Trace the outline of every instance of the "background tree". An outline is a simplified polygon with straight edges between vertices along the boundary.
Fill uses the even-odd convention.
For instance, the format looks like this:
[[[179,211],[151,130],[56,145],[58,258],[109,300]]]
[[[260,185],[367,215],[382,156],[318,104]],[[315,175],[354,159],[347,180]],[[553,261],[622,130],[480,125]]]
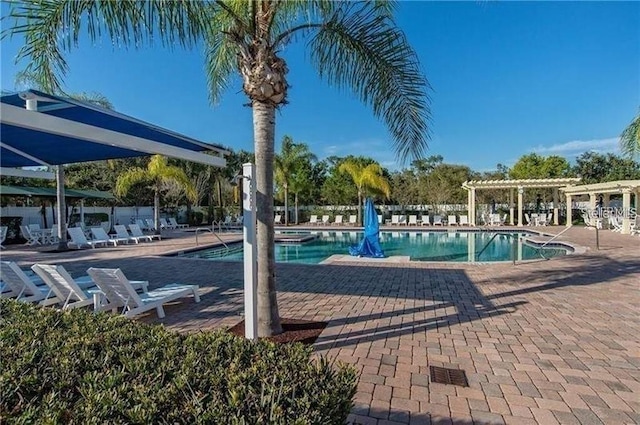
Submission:
[[[292,183],[296,178],[296,174],[299,173],[301,168],[305,162],[309,162],[315,160],[315,156],[311,153],[307,145],[303,143],[294,143],[293,139],[289,136],[284,136],[282,142],[280,154],[275,155],[275,170],[276,182],[282,186],[284,198],[285,214],[285,226],[289,225],[289,210],[288,206],[289,190]],[[296,200],[296,217],[297,215],[297,198]],[[298,181],[299,185],[302,182]]]
[[[573,168],[573,173],[581,178],[583,184],[588,184],[611,181],[631,179],[640,179],[640,163],[631,159],[621,157],[610,153],[604,154],[593,152],[586,152],[576,158],[576,164]]]
[[[154,155],[149,162],[146,169],[140,168],[133,168],[119,176],[116,185],[116,194],[123,195],[129,191],[131,187],[137,184],[147,184],[154,194],[154,225],[156,229],[156,233],[160,234],[160,198],[161,194],[166,188],[165,184],[168,182],[174,182],[180,184],[184,189],[186,194],[192,202],[195,202],[197,195],[194,187],[188,177],[182,169],[175,166],[169,165],[167,158],[159,155]]]
[[[620,137],[620,146],[622,151],[624,155],[632,159],[637,156],[640,156],[640,112],[629,125],[623,132]]]
[[[259,1],[170,2],[158,0],[142,2],[53,2],[44,1],[20,1],[10,14],[17,22],[6,32],[25,35],[25,45],[17,57],[28,59],[27,71],[36,73],[43,86],[52,90],[60,87],[60,79],[68,70],[61,50],[77,46],[78,39],[88,35],[92,41],[107,35],[115,45],[142,45],[147,41],[160,40],[170,45],[180,44],[191,47],[205,37],[206,66],[212,101],[217,102],[227,88],[233,74],[241,76],[245,93],[253,109],[254,143],[256,158],[258,275],[258,332],[261,337],[281,333],[276,294],[273,207],[273,170],[275,110],[287,103],[287,63],[279,54],[293,41],[307,38],[312,62],[321,76],[337,88],[350,90],[373,110],[374,114],[386,123],[394,140],[394,147],[400,159],[423,154],[428,136],[428,84],[420,69],[418,58],[393,19],[393,6],[391,2],[275,1]]]
[[[366,158],[355,158],[351,157],[342,162],[339,167],[339,171],[350,176],[357,189],[358,205],[357,211],[358,217],[358,224],[362,225],[362,214],[364,206],[364,198],[368,193],[377,194],[383,193],[389,199],[391,191],[389,182],[383,175],[383,168],[376,162]]]
[[[559,178],[569,176],[571,169],[569,162],[563,157],[552,155],[547,157],[541,156],[535,153],[531,153],[523,156],[513,165],[509,172],[509,177],[513,179],[532,179]]]

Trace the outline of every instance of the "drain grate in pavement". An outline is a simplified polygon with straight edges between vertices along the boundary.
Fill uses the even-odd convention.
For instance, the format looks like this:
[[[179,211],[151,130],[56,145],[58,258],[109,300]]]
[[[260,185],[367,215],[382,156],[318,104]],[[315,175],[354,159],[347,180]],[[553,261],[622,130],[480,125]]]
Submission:
[[[468,383],[465,372],[463,370],[446,368],[434,366],[430,366],[430,378],[433,383],[449,384],[467,387]]]

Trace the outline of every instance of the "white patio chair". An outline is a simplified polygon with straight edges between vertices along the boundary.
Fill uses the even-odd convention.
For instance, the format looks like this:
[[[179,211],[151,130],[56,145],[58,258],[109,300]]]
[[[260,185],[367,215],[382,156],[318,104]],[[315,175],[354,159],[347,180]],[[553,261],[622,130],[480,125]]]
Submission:
[[[400,223],[400,215],[395,215],[394,213],[391,218],[391,225],[399,225]]]
[[[195,302],[200,302],[198,291],[198,285],[189,285],[171,284],[142,294],[138,294],[120,269],[89,268],[87,272],[100,289],[102,297],[95,307],[98,310],[111,310],[122,308],[122,314],[128,317],[133,317],[149,310],[156,309],[159,319],[166,316],[162,305],[177,299],[193,295]]]
[[[143,239],[151,241],[151,237],[146,235],[144,235],[140,237],[131,236],[124,225],[114,225],[114,229],[116,233],[117,238],[121,240],[126,239],[127,243],[132,241],[136,243],[140,243],[140,239]]]
[[[94,241],[107,241],[107,245],[112,242],[115,247],[119,242],[125,243],[129,243],[129,238],[120,238],[118,237],[114,238],[109,236],[102,227],[92,227],[91,230],[93,237]]]
[[[6,239],[8,230],[8,226],[0,226],[0,249],[7,249],[2,244]]]
[[[380,225],[383,224],[383,215],[379,214],[380,215],[377,215],[378,220],[378,224]]]
[[[408,225],[415,226],[419,225],[418,224],[417,215],[409,215],[409,218]]]
[[[160,224],[161,228],[165,229],[169,229],[172,230],[176,228],[174,227],[170,223],[169,224],[165,218],[160,218]]]
[[[138,219],[136,219],[136,223],[142,231],[149,230],[146,220]]]
[[[357,215],[350,215],[349,218],[349,225],[356,225],[357,223]]]
[[[316,215],[311,215],[310,218],[309,224],[312,225],[317,225],[318,223],[318,216]]]
[[[181,224],[177,223],[176,219],[172,217],[171,217],[169,218],[168,219],[169,223],[175,228],[180,229],[184,228],[188,228],[190,226],[187,224]]]
[[[328,215],[323,215],[322,218],[322,224],[324,225],[328,225],[330,222],[330,216]]]
[[[72,240],[67,243],[71,246],[73,246],[77,249],[87,246],[94,248],[100,245],[107,246],[109,240],[94,240],[88,241],[82,229],[78,227],[71,227],[67,229],[69,235]]]
[[[151,241],[155,238],[156,238],[161,241],[161,235],[157,234],[149,235],[145,235],[137,224],[131,224],[128,226],[132,236],[142,239],[146,238],[150,241]]]
[[[430,217],[427,213],[427,215],[421,215],[421,219],[420,222],[421,226],[427,226],[431,225]]]
[[[443,226],[442,216],[440,215],[434,215],[433,219],[433,223],[434,227],[436,225]]]
[[[343,216],[341,215],[336,215],[334,219],[333,225],[342,225],[343,223]]]
[[[25,225],[21,225],[20,228],[22,235],[27,241],[25,244],[30,246],[35,245],[39,245],[40,243],[39,239],[36,235],[32,234],[29,227]]]
[[[462,226],[469,226],[470,224],[467,215],[460,215],[459,225]]]
[[[0,261],[0,280],[2,280],[4,286],[8,287],[10,290],[2,294],[2,296],[14,296],[18,301],[29,302],[37,302],[41,305],[45,306],[54,304],[58,302],[57,298],[51,289],[46,286],[37,286],[35,282],[22,270],[18,266],[15,262]]]
[[[525,221],[527,226],[532,226],[532,220],[529,214],[528,213],[524,213]]]
[[[456,215],[448,215],[447,222],[449,226],[453,226],[458,224]]]

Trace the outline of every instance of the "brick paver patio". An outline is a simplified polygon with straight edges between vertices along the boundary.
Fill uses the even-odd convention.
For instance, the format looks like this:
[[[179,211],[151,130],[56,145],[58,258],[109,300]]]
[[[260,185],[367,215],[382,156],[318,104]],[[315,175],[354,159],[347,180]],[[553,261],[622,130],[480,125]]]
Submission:
[[[640,424],[640,237],[600,231],[600,250],[595,249],[595,231],[576,226],[559,238],[589,248],[584,254],[517,264],[383,263],[342,262],[328,266],[277,264],[279,309],[283,317],[329,321],[329,325],[315,344],[316,351],[354,365],[362,372],[350,421],[363,424],[625,424]],[[168,240],[140,245],[54,254],[19,246],[2,252],[2,259],[18,261],[23,267],[38,262],[61,263],[75,276],[94,266],[120,267],[130,279],[149,279],[152,287],[177,281],[201,285],[202,303],[187,301],[168,307],[164,325],[184,332],[231,326],[242,319],[242,264],[156,256],[170,250],[182,250],[194,247],[194,233],[174,232]],[[469,388],[429,382],[428,366],[441,366],[466,370]],[[214,243],[212,235],[198,235],[201,243]],[[140,320],[159,321],[153,313]],[[239,235],[226,234],[225,240],[237,239]],[[565,228],[545,228],[553,233]]]

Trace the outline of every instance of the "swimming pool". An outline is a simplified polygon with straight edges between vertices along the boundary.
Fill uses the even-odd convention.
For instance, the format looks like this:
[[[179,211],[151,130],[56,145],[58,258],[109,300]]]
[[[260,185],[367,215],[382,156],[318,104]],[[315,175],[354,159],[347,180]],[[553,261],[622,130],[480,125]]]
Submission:
[[[525,233],[505,232],[453,231],[455,232],[381,232],[381,244],[386,256],[408,256],[413,261],[487,262],[513,261],[514,257],[518,261],[553,257],[567,254],[567,250],[557,247],[540,249],[523,241],[521,237]],[[318,264],[335,254],[347,255],[349,246],[358,244],[363,236],[361,232],[317,231],[305,233],[317,234],[318,238],[301,244],[286,243],[276,244],[275,251],[276,262]],[[241,261],[243,257],[242,244],[233,244],[227,249],[223,247],[217,247],[181,253],[177,255],[182,257],[229,261]]]

